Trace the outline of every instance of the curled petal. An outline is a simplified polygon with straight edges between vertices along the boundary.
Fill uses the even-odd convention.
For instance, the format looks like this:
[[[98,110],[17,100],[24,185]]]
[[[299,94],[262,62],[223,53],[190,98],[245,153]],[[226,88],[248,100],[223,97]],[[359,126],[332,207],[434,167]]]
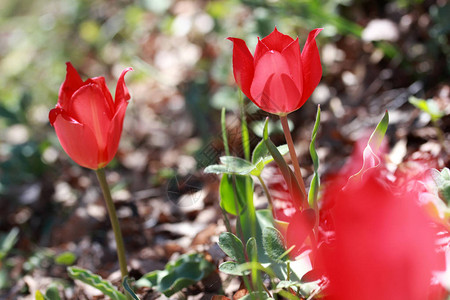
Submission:
[[[72,96],[80,87],[84,85],[84,83],[76,70],[70,62],[66,62],[66,66],[67,71],[65,80],[61,86],[59,92],[58,103],[60,107],[66,108]]]
[[[131,98],[127,87],[126,86],[124,79],[125,74],[129,71],[130,71],[134,70],[130,67],[122,71],[121,75],[120,76],[116,87],[115,98],[115,110],[117,110],[123,103],[127,101]]]
[[[123,102],[117,109],[116,113],[111,121],[110,126],[108,133],[108,145],[106,151],[106,161],[105,165],[111,161],[117,152],[123,127],[123,123],[128,102]]]
[[[319,33],[324,29],[319,28],[313,30],[309,33],[308,38],[303,49],[301,54],[303,71],[304,88],[302,98],[302,104],[305,103],[319,83],[322,76],[322,68],[320,60],[319,52],[317,47],[315,39]]]
[[[233,72],[236,82],[243,92],[249,99],[253,99],[250,90],[254,74],[254,66],[253,57],[245,43],[242,39],[234,38],[229,37],[228,39],[233,42]]]

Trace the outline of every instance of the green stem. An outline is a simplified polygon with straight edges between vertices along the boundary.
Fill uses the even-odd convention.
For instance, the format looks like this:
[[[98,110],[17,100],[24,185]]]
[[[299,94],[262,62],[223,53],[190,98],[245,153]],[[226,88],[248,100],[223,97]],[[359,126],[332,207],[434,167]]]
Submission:
[[[242,141],[242,143],[244,152],[244,156],[247,161],[250,161],[250,145],[248,127],[246,119],[245,111],[244,100],[242,96],[242,93],[239,92],[239,101],[241,120]]]
[[[101,169],[96,170],[97,177],[99,181],[103,194],[106,204],[112,227],[115,237],[117,252],[120,268],[122,279],[128,275],[127,265],[123,240],[118,219],[116,213],[115,207],[112,199],[109,187],[107,183],[104,168],[99,168]]]
[[[272,198],[268,189],[261,175],[257,176],[257,177],[260,182],[261,186],[262,186],[268,200],[269,204],[269,209],[272,209],[273,205],[272,200]]]
[[[291,159],[294,169],[295,176],[302,191],[306,198],[306,193],[305,186],[304,182],[302,178],[300,167],[297,157],[294,145],[291,134],[289,128],[287,117],[286,115],[280,115],[280,118],[284,133],[289,150],[290,155]]]

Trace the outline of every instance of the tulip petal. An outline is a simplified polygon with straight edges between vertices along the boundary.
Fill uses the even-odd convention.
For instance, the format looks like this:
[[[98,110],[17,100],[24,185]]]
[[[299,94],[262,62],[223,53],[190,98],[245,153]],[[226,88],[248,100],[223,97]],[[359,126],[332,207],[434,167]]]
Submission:
[[[271,51],[268,52],[261,58],[256,66],[254,79],[251,88],[251,93],[255,104],[265,111],[276,114],[284,114],[296,110],[301,99],[301,94],[289,74],[289,67],[284,57],[279,52]]]
[[[98,146],[94,134],[90,128],[74,120],[69,120],[62,115],[55,112],[56,115],[53,123],[56,133],[61,144],[66,153],[78,164],[84,167],[92,169],[98,169]]]
[[[99,155],[103,155],[104,151],[107,146],[107,137],[112,117],[114,117],[108,113],[110,112],[107,101],[100,87],[96,84],[91,83],[81,88],[73,95],[71,105],[68,112],[71,115],[82,124],[87,127],[93,132],[99,148]],[[103,158],[100,159],[102,162]]]
[[[297,39],[286,47],[281,53],[288,63],[290,74],[299,91],[303,91],[303,78],[302,61],[300,47],[299,43]]]
[[[61,86],[59,91],[58,104],[61,107],[66,108],[72,96],[80,87],[84,85],[84,83],[76,70],[70,62],[66,62],[66,67],[67,71],[65,80]]]
[[[267,54],[265,53],[271,50],[258,38],[258,42],[255,49],[254,58],[254,65],[256,65],[261,57],[265,54]]]
[[[229,37],[228,39],[233,42],[233,72],[236,82],[243,92],[249,99],[253,99],[250,90],[254,74],[254,62],[253,57],[248,48],[246,44],[242,39],[234,38]]]
[[[95,78],[90,78],[86,80],[85,84],[93,83],[97,85],[101,90],[106,100],[107,107],[109,108],[110,112],[107,113],[112,117],[113,116],[115,112],[114,101],[110,92],[106,84],[105,79],[104,77],[93,77]]]
[[[113,118],[110,124],[111,124],[108,133],[108,146],[106,150],[107,154],[107,160],[106,164],[113,159],[116,154],[118,148],[123,127],[123,123],[128,102],[123,102],[117,109],[116,113]]]
[[[125,74],[129,71],[130,71],[134,70],[130,67],[122,71],[121,75],[120,76],[116,87],[115,98],[115,110],[117,110],[120,106],[131,98],[131,97],[125,83],[124,78]]]
[[[298,211],[292,218],[289,223],[287,230],[286,237],[288,248],[295,246],[294,250],[293,250],[291,255],[296,256],[300,254],[299,250],[300,251],[303,244],[308,235],[310,234],[314,226],[315,222],[315,213],[313,209],[309,208],[302,211]]]
[[[278,31],[276,27],[275,28],[272,33],[265,37],[261,40],[262,43],[267,46],[268,49],[280,52],[280,54],[283,50],[283,49],[290,45],[294,40],[289,36],[281,33]]]
[[[302,98],[302,104],[305,103],[319,83],[322,76],[322,68],[320,60],[319,52],[317,47],[315,39],[319,33],[324,29],[319,28],[313,30],[309,33],[308,38],[303,49],[301,54],[303,71],[304,86]]]

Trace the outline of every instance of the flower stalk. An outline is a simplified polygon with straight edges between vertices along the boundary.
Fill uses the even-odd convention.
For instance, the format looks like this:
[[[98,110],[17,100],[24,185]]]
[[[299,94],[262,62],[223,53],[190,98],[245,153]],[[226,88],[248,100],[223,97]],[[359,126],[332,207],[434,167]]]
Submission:
[[[106,178],[104,168],[96,169],[96,174],[101,187],[102,192],[105,200],[108,212],[115,238],[117,254],[119,262],[122,280],[128,275],[127,264],[126,260],[125,249],[122,235],[114,204],[112,198],[108,184]]]
[[[303,195],[307,195],[306,193],[305,186],[301,173],[300,166],[297,157],[292,137],[289,128],[287,117],[286,115],[280,115],[280,118],[286,140],[288,146],[291,159],[294,169],[294,173],[299,185],[301,190],[302,190]]]

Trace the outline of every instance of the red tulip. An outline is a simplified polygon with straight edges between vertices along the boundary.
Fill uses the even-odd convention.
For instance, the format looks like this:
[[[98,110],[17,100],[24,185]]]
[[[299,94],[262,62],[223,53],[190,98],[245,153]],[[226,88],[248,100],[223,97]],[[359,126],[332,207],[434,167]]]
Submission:
[[[235,79],[244,94],[263,110],[274,114],[285,115],[300,108],[308,99],[320,81],[322,74],[322,69],[319,54],[315,40],[316,37],[322,29],[315,29],[310,32],[302,52],[301,53],[298,39],[294,39],[281,33],[275,28],[273,32],[258,42],[254,55],[252,55],[243,40],[236,38],[227,38],[234,43],[233,52],[233,71]]]
[[[413,191],[408,191],[402,186],[394,186],[384,175],[381,169],[374,169],[366,173],[362,181],[357,184],[347,185],[344,190],[332,183],[325,191],[323,201],[334,204],[330,211],[336,239],[322,252],[321,262],[330,281],[326,299],[367,300],[376,299],[416,300],[427,299],[433,271],[439,269],[439,257],[435,250],[436,233],[431,226],[431,221],[419,205],[418,194]]]
[[[123,71],[118,81],[114,101],[106,85],[104,77],[90,78],[83,82],[75,68],[68,61],[66,78],[60,89],[58,102],[55,108],[50,111],[49,116],[50,123],[54,128],[62,146],[66,152],[75,162],[84,167],[96,170],[105,166],[110,162],[117,152],[123,125],[123,121],[130,96],[124,81],[125,74],[133,68],[128,68]]]

